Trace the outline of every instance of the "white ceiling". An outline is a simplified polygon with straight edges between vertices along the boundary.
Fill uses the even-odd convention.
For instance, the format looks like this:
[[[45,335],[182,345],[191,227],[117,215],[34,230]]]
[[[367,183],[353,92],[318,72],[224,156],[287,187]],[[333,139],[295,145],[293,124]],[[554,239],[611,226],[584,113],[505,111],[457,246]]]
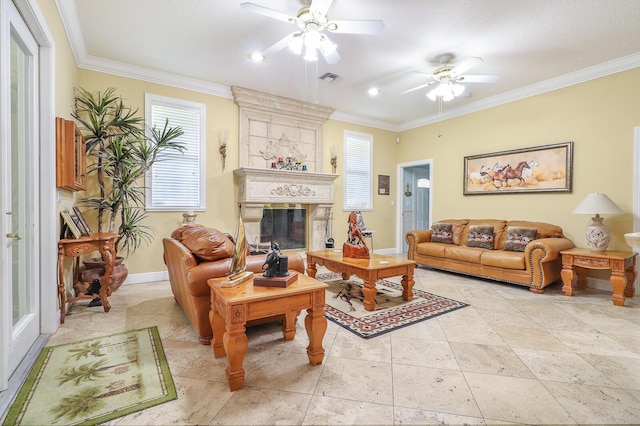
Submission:
[[[443,104],[444,117],[458,115],[640,66],[640,0],[334,0],[328,14],[329,19],[344,20],[381,19],[386,29],[379,35],[329,34],[338,47],[341,61],[330,66],[321,58],[315,63],[306,62],[285,48],[258,64],[248,58],[252,51],[265,49],[296,29],[295,25],[242,10],[239,3],[248,1],[293,15],[306,3],[300,0],[56,0],[79,67],[177,86],[228,97],[233,85],[335,108],[334,118],[398,131],[435,121],[439,118],[438,103],[426,99],[426,89],[400,95],[405,90],[426,82],[428,77],[418,71],[430,73],[439,65],[438,58],[443,53],[454,54],[453,66],[475,55],[485,60],[466,74],[493,74],[501,76],[497,83],[467,83],[469,95]],[[331,84],[317,79],[327,71],[340,77]],[[380,96],[373,98],[366,93],[372,85],[381,88]]]

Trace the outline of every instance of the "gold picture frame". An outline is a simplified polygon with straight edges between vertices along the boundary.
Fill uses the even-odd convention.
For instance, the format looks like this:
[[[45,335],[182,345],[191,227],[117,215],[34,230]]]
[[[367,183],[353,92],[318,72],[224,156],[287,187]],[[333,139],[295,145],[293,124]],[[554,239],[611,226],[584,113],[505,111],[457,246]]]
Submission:
[[[73,207],[73,210],[78,220],[82,225],[83,229],[83,234],[85,234],[90,237],[93,233],[82,213],[78,207]]]
[[[573,141],[561,143],[464,157],[463,195],[544,192],[572,192],[572,163]]]
[[[83,233],[78,226],[72,215],[67,211],[61,211],[60,214],[63,219],[65,225],[70,231],[74,238],[80,238]]]

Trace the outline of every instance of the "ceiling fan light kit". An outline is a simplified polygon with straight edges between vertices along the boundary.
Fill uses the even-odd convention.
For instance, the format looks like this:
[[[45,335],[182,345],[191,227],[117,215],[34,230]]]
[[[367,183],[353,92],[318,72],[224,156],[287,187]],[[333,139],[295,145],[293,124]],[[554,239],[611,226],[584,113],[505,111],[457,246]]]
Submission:
[[[362,34],[378,34],[385,28],[383,22],[378,20],[368,20],[350,21],[346,20],[334,21],[328,21],[327,12],[334,0],[312,0],[310,5],[299,10],[295,17],[286,14],[269,8],[252,3],[240,3],[243,9],[272,18],[297,25],[300,31],[290,34],[265,50],[262,54],[267,57],[267,53],[275,52],[288,45],[289,49],[294,53],[299,55],[303,53],[304,47],[304,59],[308,61],[318,61],[318,50],[322,55],[328,64],[337,63],[340,59],[337,50],[337,45],[331,41],[324,31],[339,33]]]
[[[444,54],[439,57],[441,66],[432,72],[430,76],[433,81],[428,82],[400,93],[403,94],[436,84],[434,88],[427,92],[426,96],[433,101],[439,100],[448,102],[461,95],[465,92],[465,86],[459,83],[466,82],[476,83],[493,82],[497,81],[500,77],[493,75],[461,75],[465,72],[483,62],[484,62],[480,57],[473,57],[454,67],[448,63],[454,58],[452,54]]]
[[[435,88],[428,92],[426,96],[431,100],[436,101],[438,97],[441,97],[443,101],[447,102],[453,100],[455,96],[460,96],[465,91],[465,87],[463,85],[455,83],[449,82],[442,82],[435,87]]]

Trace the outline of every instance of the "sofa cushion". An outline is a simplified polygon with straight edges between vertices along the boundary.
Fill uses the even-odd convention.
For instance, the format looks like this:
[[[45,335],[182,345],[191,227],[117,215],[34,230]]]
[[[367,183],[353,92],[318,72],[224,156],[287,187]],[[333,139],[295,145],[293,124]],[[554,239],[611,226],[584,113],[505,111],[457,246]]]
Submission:
[[[171,236],[179,241],[185,246],[198,258],[204,261],[212,261],[232,257],[234,253],[234,245],[228,237],[223,233],[215,229],[205,227],[201,225],[193,224],[195,225],[184,225],[172,232]]]
[[[505,224],[508,226],[512,226],[532,228],[536,228],[537,232],[536,239],[547,238],[560,238],[564,237],[562,228],[558,226],[542,222],[540,222],[513,220],[515,221],[509,221]]]
[[[421,243],[417,244],[416,248],[416,252],[421,255],[431,256],[438,257],[445,257],[445,248],[450,245],[442,243],[424,242],[426,243]]]
[[[462,236],[467,224],[469,223],[469,219],[450,219],[446,220],[442,220],[435,223],[443,223],[452,224],[452,244],[456,245],[460,245],[461,243]]]
[[[525,258],[524,253],[518,252],[499,250],[492,250],[490,251],[484,251],[481,256],[480,263],[484,266],[490,266],[506,269],[525,270]]]
[[[489,225],[470,225],[468,229],[466,247],[474,247],[488,249],[493,249],[494,245],[494,227]]]
[[[479,264],[481,257],[482,253],[486,251],[486,249],[477,248],[462,246],[449,245],[445,245],[445,256],[447,259]]]
[[[474,220],[469,220],[468,224],[464,231],[462,235],[461,241],[461,245],[466,245],[468,234],[468,230],[470,226],[478,225],[493,226],[494,240],[494,249],[502,248],[497,243],[504,239],[504,232],[506,228],[506,220],[494,219],[472,219]]]
[[[511,226],[507,227],[506,235],[503,247],[503,250],[510,251],[515,251],[524,252],[527,244],[535,239],[537,232],[537,228],[530,228]]]
[[[453,224],[449,223],[438,222],[432,225],[432,232],[431,241],[449,244],[453,244],[453,231],[452,233]]]

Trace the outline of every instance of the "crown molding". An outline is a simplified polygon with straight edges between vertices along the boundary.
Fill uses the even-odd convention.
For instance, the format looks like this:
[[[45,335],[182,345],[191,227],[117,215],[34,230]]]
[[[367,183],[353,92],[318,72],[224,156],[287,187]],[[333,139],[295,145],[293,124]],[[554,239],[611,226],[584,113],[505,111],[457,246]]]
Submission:
[[[396,132],[400,131],[400,128],[398,124],[391,123],[360,116],[344,112],[336,111],[331,115],[330,119],[344,122],[372,127],[383,130],[386,130]]]
[[[521,88],[444,111],[441,113],[433,114],[399,124],[386,122],[335,110],[329,119],[396,132],[408,130],[505,104],[627,70],[640,67],[640,52],[537,83]],[[77,65],[80,68],[169,86],[232,99],[231,87],[146,68],[89,56],[84,41],[74,0],[55,0]]]

